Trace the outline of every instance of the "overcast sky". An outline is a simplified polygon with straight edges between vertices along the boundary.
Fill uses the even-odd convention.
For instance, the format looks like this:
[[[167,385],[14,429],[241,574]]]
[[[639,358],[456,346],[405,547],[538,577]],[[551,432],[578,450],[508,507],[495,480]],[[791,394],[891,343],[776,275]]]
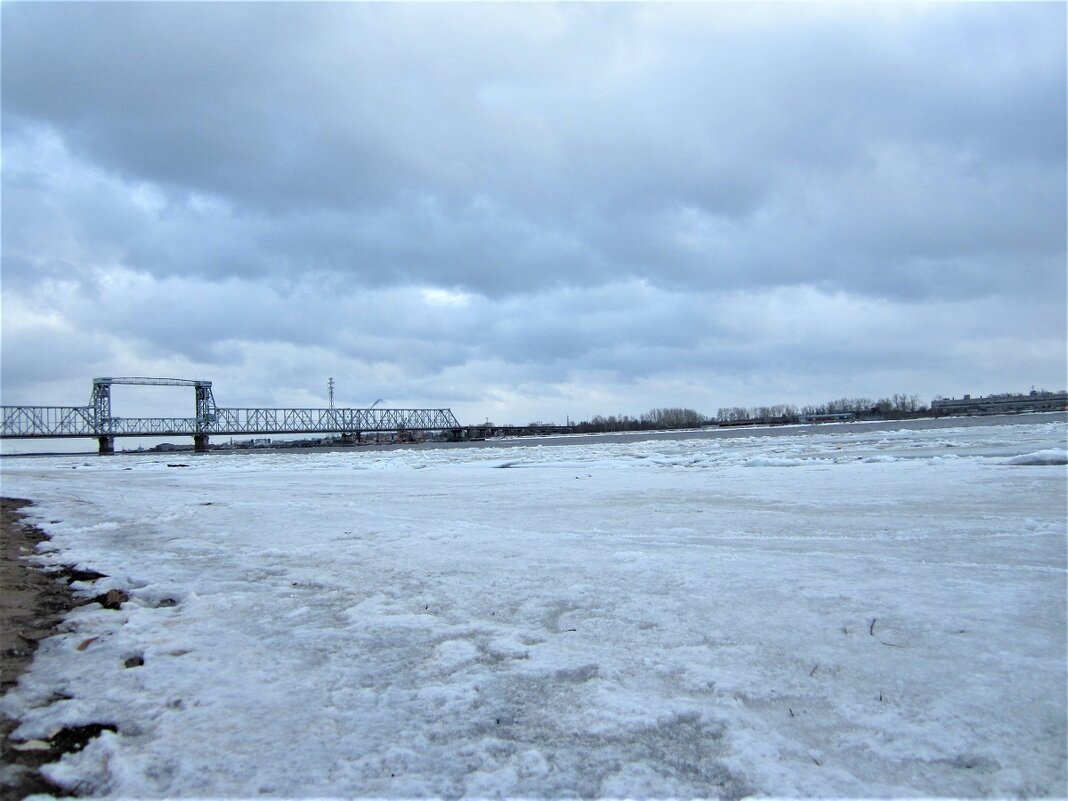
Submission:
[[[188,3],[7,3],[2,15],[2,402],[85,405],[93,376],[149,375],[213,380],[219,406],[326,406],[328,377],[336,378],[338,405],[450,406],[462,422],[558,421],[684,405],[712,415],[721,407],[906,393],[932,397],[1066,386],[1066,6],[1062,3],[888,5]],[[115,414],[135,417],[149,407],[123,408],[117,390]]]

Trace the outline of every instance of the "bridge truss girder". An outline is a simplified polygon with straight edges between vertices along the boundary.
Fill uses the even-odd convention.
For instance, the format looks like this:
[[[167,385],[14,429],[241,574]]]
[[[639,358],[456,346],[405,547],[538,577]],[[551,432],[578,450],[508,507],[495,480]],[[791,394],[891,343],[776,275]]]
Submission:
[[[399,431],[406,430],[447,430],[461,427],[450,409],[330,408],[279,409],[257,408],[216,408],[214,419],[202,430],[206,433],[218,434],[347,433]]]
[[[0,408],[0,437],[92,437],[98,434],[93,406],[83,407],[50,407],[6,406]]]

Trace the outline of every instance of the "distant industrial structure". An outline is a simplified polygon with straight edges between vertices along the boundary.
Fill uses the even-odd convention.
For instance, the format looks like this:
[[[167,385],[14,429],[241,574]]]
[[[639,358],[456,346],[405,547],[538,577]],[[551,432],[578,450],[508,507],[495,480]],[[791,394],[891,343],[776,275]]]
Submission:
[[[974,397],[965,394],[962,398],[936,399],[932,401],[931,412],[936,415],[985,415],[1059,411],[1068,410],[1068,392],[1052,392],[1032,390],[1029,394],[1004,394]]]

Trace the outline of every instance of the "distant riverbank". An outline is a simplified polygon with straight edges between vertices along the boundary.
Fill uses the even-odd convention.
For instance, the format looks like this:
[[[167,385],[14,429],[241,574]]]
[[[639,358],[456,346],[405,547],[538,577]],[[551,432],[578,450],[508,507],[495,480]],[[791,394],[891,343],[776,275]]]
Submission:
[[[982,426],[1033,424],[1045,421],[1068,421],[1068,412],[1053,412],[960,417],[921,418],[902,420],[849,421],[845,422],[717,427],[681,430],[598,433],[493,438],[485,440],[454,442],[435,442],[350,445],[326,445],[307,447],[286,446],[214,450],[204,453],[195,453],[190,450],[169,452],[176,458],[200,458],[214,454],[247,454],[269,452],[285,452],[302,453],[388,451],[413,448],[428,449],[455,448],[552,446],[581,443],[597,443],[697,439],[726,439],[744,437],[770,437],[814,433],[827,434],[832,432],[917,430]],[[49,452],[18,454],[0,454],[0,462],[4,459],[64,455],[98,456],[94,449],[76,452]],[[116,455],[144,454],[148,451],[117,451]]]

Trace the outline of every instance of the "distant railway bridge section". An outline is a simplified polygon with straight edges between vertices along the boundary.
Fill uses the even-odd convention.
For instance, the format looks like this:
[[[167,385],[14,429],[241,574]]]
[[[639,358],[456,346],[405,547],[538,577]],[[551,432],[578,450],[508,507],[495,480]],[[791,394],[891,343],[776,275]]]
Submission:
[[[348,408],[237,408],[218,407],[215,402],[210,381],[167,378],[131,377],[94,378],[88,406],[0,406],[0,439],[96,438],[100,454],[114,453],[115,437],[192,436],[195,451],[208,451],[210,435],[340,434],[357,442],[364,433],[441,431],[453,440],[485,437],[484,428],[461,426],[450,409]],[[113,385],[166,386],[193,387],[195,396],[194,416],[190,417],[114,417],[111,408],[111,389]]]

